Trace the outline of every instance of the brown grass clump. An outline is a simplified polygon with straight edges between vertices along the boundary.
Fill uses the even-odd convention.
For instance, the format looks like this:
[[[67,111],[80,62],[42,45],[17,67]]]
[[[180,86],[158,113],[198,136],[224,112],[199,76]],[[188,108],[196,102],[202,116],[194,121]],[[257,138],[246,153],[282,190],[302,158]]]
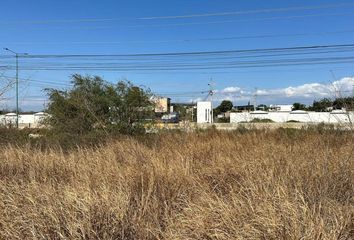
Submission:
[[[159,136],[150,136],[143,139],[125,138],[97,148],[79,148],[68,153],[58,150],[35,150],[31,148],[10,146],[3,148],[0,154],[0,239],[354,239],[354,174],[353,153],[354,139],[347,133],[288,132],[284,131],[262,132],[251,131],[240,133],[207,132],[184,134],[167,133]]]

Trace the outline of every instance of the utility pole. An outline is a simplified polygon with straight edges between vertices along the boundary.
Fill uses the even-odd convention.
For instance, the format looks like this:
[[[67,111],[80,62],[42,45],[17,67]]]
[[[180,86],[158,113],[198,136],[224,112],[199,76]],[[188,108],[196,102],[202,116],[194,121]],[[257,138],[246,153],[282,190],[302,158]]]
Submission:
[[[192,109],[191,118],[191,122],[193,122],[194,118],[194,102],[192,99]]]
[[[256,86],[254,96],[254,111],[258,110],[257,109],[257,95],[258,89]]]
[[[211,119],[210,123],[213,123],[213,102],[214,86],[213,80],[211,77],[210,82],[208,85],[209,85],[209,94],[211,102],[211,111],[210,116],[211,114]]]
[[[12,53],[15,54],[16,64],[16,128],[19,128],[19,56],[22,55],[29,55],[26,53],[18,53],[8,48],[4,48],[4,50]]]

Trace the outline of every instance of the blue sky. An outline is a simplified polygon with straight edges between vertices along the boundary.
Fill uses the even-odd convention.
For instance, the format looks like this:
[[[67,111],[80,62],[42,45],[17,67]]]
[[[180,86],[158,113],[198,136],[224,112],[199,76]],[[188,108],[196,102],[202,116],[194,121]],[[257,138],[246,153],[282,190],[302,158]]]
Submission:
[[[76,0],[48,1],[42,0],[24,1],[5,1],[1,2],[0,17],[0,48],[7,47],[19,52],[25,52],[31,54],[121,54],[210,51],[321,45],[344,44],[353,43],[354,37],[353,17],[354,13],[354,1],[310,1],[300,0],[296,1],[252,0],[244,1],[216,0],[142,1],[90,1]],[[193,96],[185,92],[206,90],[211,77],[219,95],[215,94],[215,99],[220,100],[226,98],[233,100],[235,104],[243,104],[251,100],[250,96],[256,87],[259,91],[257,103],[289,103],[300,101],[307,104],[325,95],[321,91],[330,89],[329,81],[344,82],[344,89],[348,91],[351,87],[353,82],[354,63],[310,66],[272,67],[256,69],[233,69],[174,71],[66,71],[40,71],[36,70],[20,71],[20,77],[29,81],[22,80],[20,90],[21,108],[25,110],[41,110],[45,97],[41,90],[46,84],[36,84],[35,80],[50,82],[50,86],[59,86],[70,81],[69,75],[75,73],[99,75],[112,82],[122,79],[128,79],[138,85],[148,86],[156,93],[171,93],[172,102],[184,102],[204,98],[199,95]],[[267,9],[272,9],[330,5],[347,2],[348,6],[306,10],[299,10],[218,16],[163,19],[140,19],[146,17],[173,16]],[[14,104],[14,91],[10,91],[2,102],[2,107],[12,108]],[[285,37],[253,38],[235,39],[235,37],[260,35],[293,35]],[[0,70],[4,76],[15,76],[14,70]],[[0,60],[0,66],[10,64],[10,60]],[[204,40],[208,38],[233,38],[226,40]],[[0,50],[1,57],[9,54]],[[95,19],[95,21],[79,21],[83,19]],[[261,93],[273,94],[262,97]]]

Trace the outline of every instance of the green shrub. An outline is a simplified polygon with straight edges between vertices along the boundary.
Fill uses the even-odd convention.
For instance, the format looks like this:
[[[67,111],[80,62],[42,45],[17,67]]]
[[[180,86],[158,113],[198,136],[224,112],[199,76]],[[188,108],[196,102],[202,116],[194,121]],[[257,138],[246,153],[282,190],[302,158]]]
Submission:
[[[263,119],[255,118],[249,122],[254,123],[270,123],[275,122],[273,120],[269,119]]]
[[[47,111],[50,115],[47,122],[53,134],[58,135],[64,134],[74,138],[78,135],[83,135],[88,136],[114,133],[133,134],[144,132],[143,124],[145,119],[152,119],[153,107],[150,91],[133,85],[129,82],[120,81],[116,84],[111,84],[96,76],[92,77],[86,77],[79,75],[73,75],[72,80],[73,84],[73,88],[65,91],[54,89],[47,89],[50,101]]]

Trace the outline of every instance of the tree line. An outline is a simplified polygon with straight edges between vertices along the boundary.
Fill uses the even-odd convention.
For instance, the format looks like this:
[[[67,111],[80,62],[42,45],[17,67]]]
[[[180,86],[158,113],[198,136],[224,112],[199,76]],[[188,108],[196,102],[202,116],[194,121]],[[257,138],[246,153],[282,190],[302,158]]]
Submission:
[[[341,98],[336,98],[333,100],[329,98],[325,98],[318,100],[313,101],[313,104],[308,106],[304,104],[297,102],[293,103],[293,110],[301,110],[321,112],[325,112],[330,111],[334,109],[342,109],[344,108],[351,111],[354,110],[354,97],[339,97]],[[214,115],[215,115],[234,110],[232,101],[228,100],[223,100],[218,107],[214,108]],[[269,110],[268,106],[264,104],[259,105],[255,107],[258,110]]]
[[[354,104],[354,97],[338,97],[340,98],[336,98],[333,100],[329,98],[324,98],[317,101],[315,100],[312,105],[308,106],[304,104],[298,103],[294,103],[293,106],[293,110],[303,110],[321,112],[325,112],[330,111],[334,109],[341,109],[345,108],[347,110],[353,110]]]

